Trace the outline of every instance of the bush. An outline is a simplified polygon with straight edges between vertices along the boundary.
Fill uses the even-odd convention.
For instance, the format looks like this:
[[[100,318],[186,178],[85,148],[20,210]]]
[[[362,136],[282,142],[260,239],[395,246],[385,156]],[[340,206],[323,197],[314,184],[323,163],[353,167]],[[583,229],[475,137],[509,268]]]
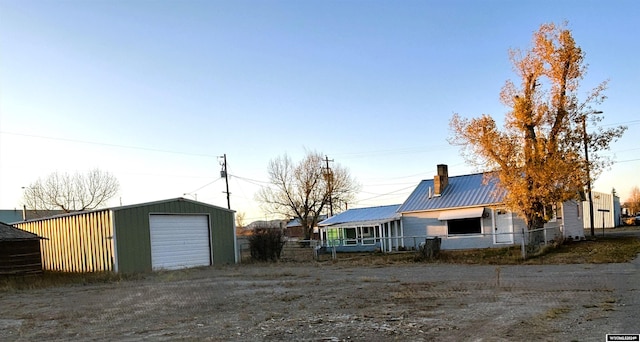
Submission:
[[[248,238],[249,242],[251,256],[253,260],[264,261],[274,261],[280,258],[281,252],[285,242],[282,230],[274,228],[259,228],[255,230],[253,235]]]

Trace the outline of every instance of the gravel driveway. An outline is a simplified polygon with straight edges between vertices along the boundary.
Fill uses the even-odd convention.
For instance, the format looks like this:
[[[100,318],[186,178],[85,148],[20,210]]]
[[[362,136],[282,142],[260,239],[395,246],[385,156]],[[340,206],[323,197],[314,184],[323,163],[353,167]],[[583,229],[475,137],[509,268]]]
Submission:
[[[474,266],[464,265],[419,264],[359,267],[328,263],[242,265],[157,273],[141,279],[104,284],[80,285],[0,293],[0,341],[100,341],[107,340],[130,341],[167,341],[171,340],[204,341],[387,341],[392,340],[415,341],[604,341],[607,333],[640,333],[640,275],[640,258],[630,263],[590,265]]]

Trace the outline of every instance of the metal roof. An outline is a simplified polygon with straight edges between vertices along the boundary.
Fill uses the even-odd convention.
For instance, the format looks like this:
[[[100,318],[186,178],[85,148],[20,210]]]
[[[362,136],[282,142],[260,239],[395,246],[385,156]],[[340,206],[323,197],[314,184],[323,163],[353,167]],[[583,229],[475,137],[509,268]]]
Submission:
[[[301,222],[299,218],[294,218],[289,221],[286,226],[287,228],[296,227],[300,227],[302,226]],[[321,221],[326,219],[328,215],[324,214],[318,216],[318,220]]]
[[[22,230],[10,225],[0,222],[0,240],[4,241],[27,240],[39,239],[39,236],[35,234]]]
[[[318,226],[328,226],[346,223],[367,222],[375,221],[378,222],[384,222],[391,221],[401,218],[397,210],[401,206],[397,204],[395,205],[390,205],[382,206],[351,209],[329,218],[319,223]]]
[[[438,210],[479,206],[497,204],[502,203],[505,193],[498,186],[498,181],[496,178],[484,173],[475,174],[449,177],[448,184],[440,196],[434,196],[434,179],[421,181],[416,188],[402,205],[398,208],[399,213],[409,212]]]
[[[104,211],[116,211],[140,207],[174,202],[185,202],[199,205],[224,211],[232,212],[235,213],[235,210],[229,209],[206,203],[192,200],[180,197],[176,198],[149,202],[116,207],[100,208],[83,211],[76,211],[38,218],[33,218],[26,221],[14,222],[17,223],[28,222],[45,220],[55,218],[65,217],[70,216],[83,215],[89,213],[94,213]]]

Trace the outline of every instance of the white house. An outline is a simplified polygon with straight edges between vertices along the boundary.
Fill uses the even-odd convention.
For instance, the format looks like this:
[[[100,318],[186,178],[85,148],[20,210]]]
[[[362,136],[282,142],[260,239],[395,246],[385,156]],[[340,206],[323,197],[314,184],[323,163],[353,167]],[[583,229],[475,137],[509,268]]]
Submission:
[[[437,236],[442,238],[441,249],[458,249],[496,247],[520,243],[526,231],[526,225],[523,219],[505,209],[502,201],[505,194],[498,186],[498,179],[482,173],[449,177],[447,165],[438,165],[434,179],[423,180],[402,205],[398,208],[405,233],[415,234],[422,232],[429,236]],[[548,241],[559,238],[584,239],[581,204],[576,201],[568,201],[553,208],[553,217],[545,226],[544,239]]]

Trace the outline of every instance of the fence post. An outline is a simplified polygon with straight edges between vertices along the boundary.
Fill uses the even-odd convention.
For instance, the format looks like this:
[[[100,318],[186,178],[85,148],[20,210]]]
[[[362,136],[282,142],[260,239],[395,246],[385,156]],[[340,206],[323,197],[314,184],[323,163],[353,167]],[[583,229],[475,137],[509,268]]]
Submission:
[[[522,231],[521,248],[522,258],[525,259],[526,259],[526,250],[525,231],[523,227]]]

